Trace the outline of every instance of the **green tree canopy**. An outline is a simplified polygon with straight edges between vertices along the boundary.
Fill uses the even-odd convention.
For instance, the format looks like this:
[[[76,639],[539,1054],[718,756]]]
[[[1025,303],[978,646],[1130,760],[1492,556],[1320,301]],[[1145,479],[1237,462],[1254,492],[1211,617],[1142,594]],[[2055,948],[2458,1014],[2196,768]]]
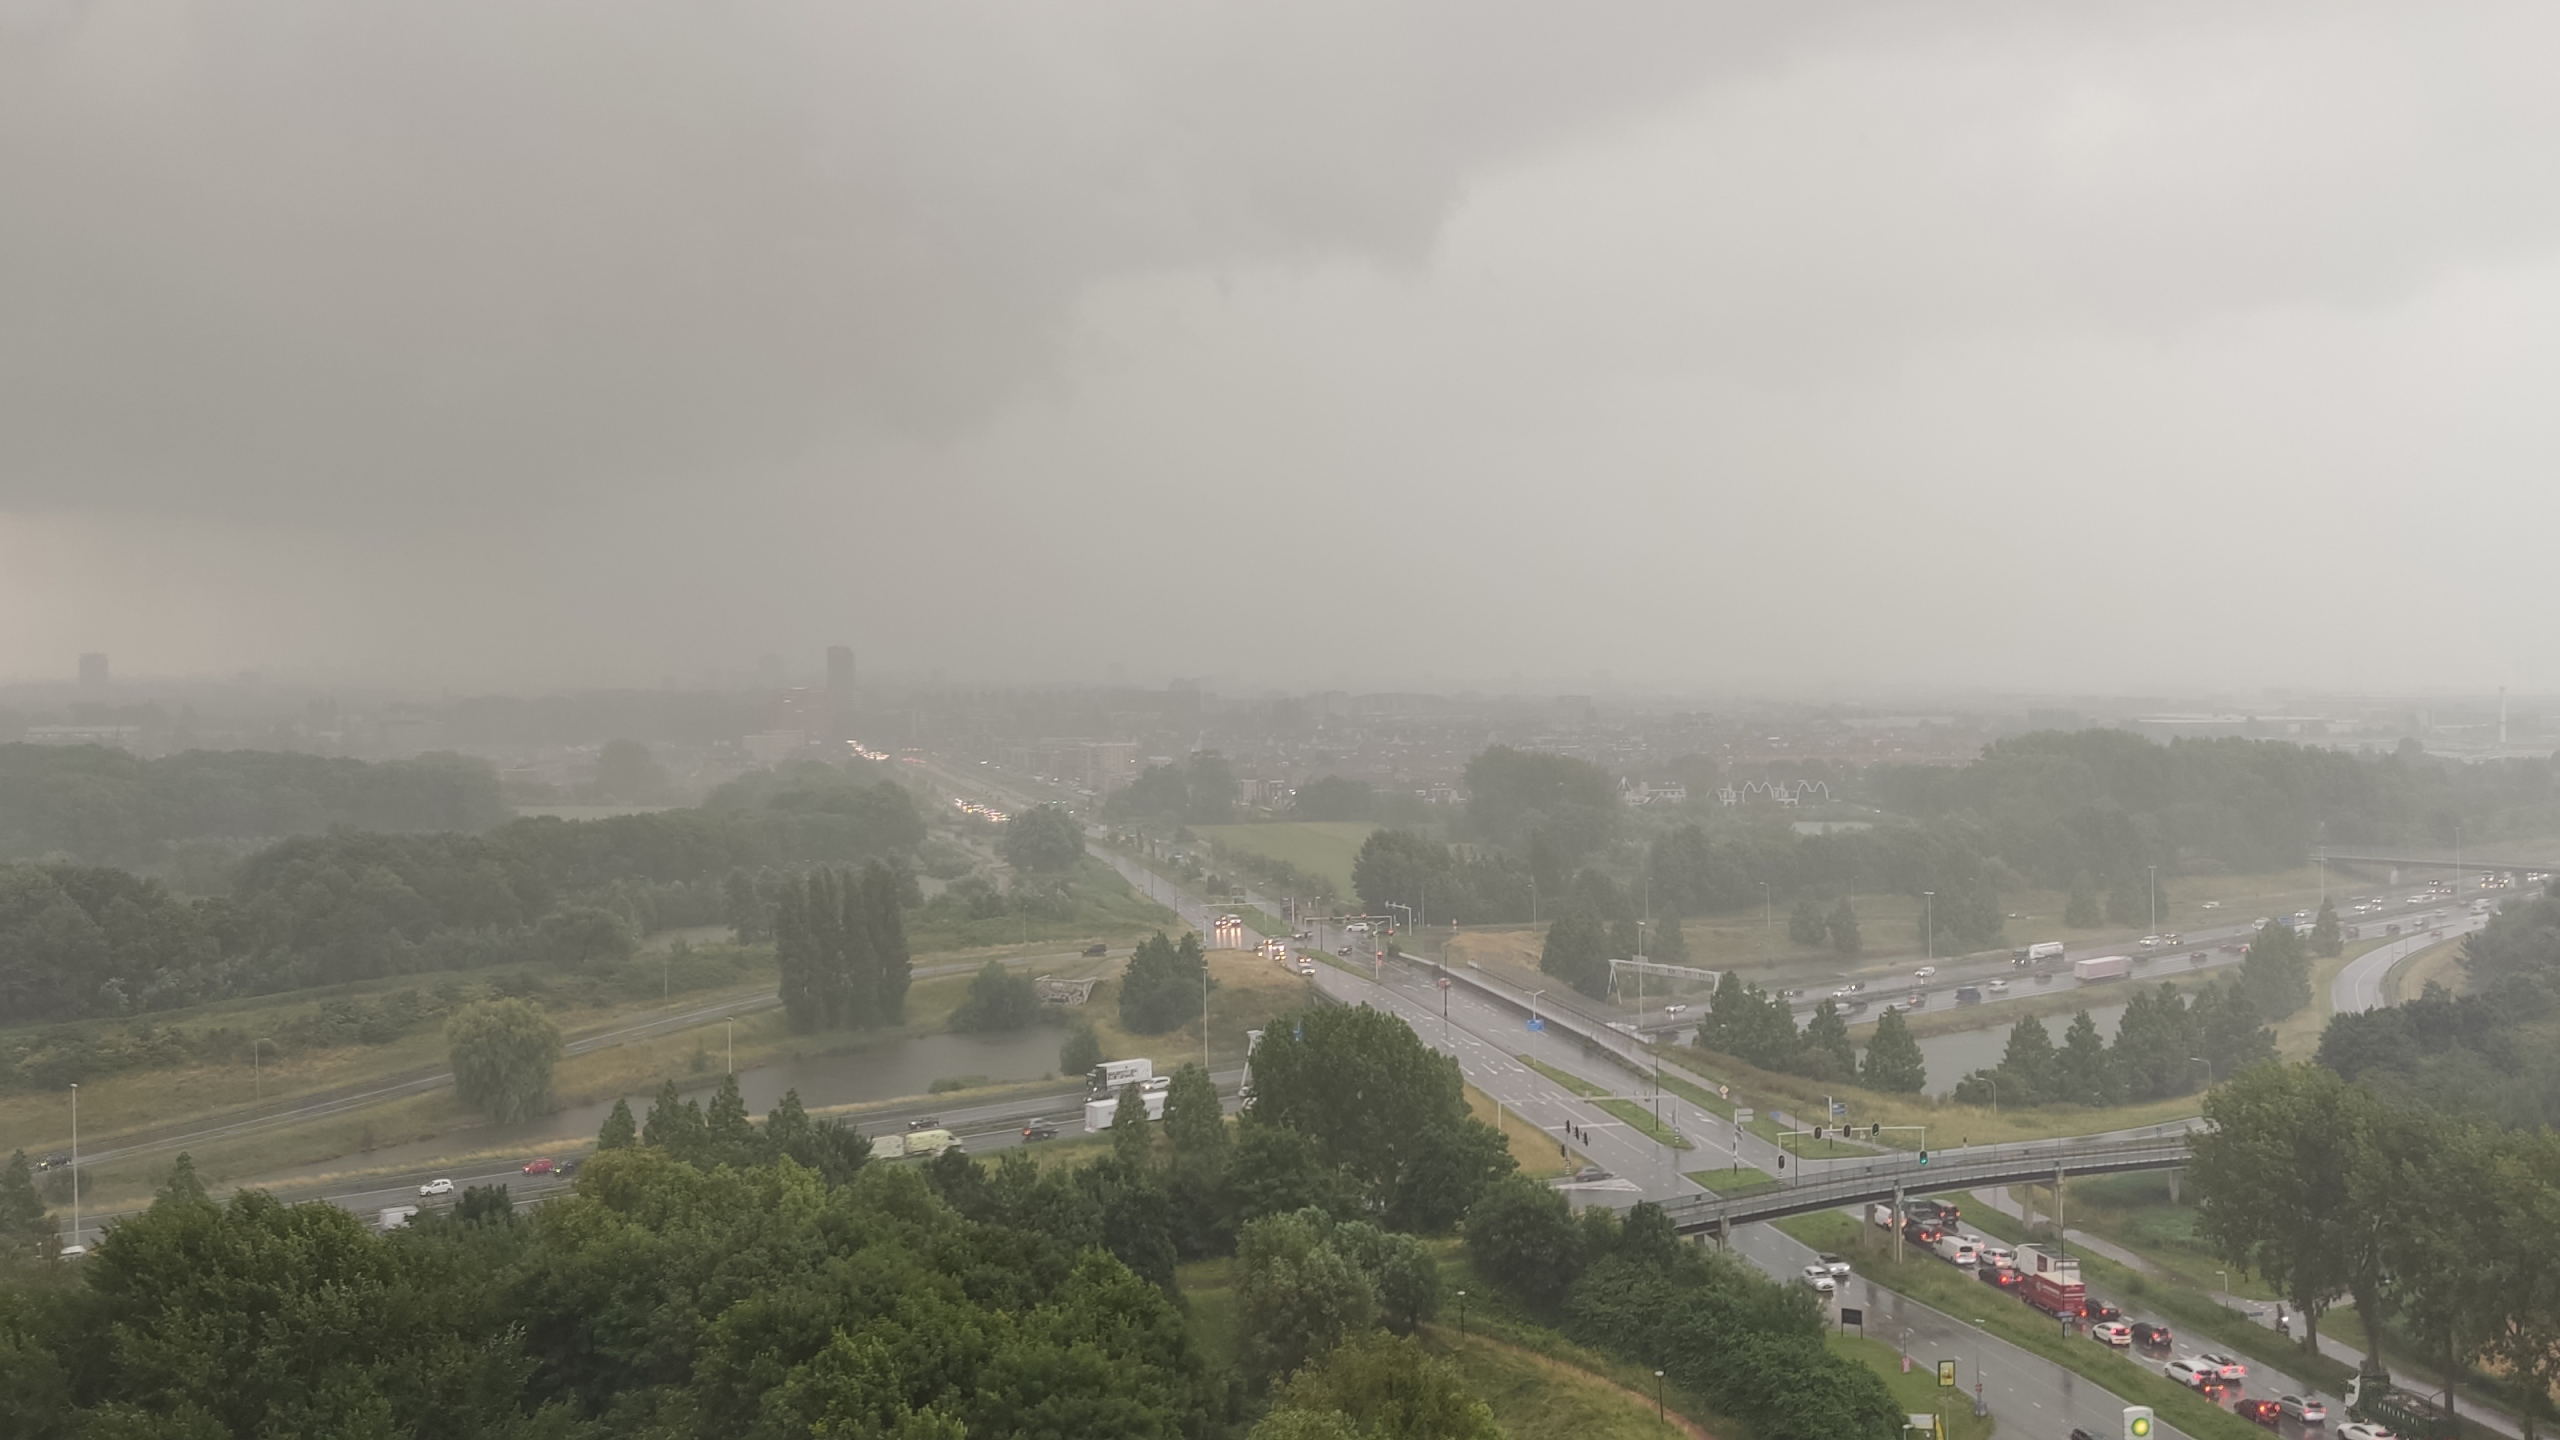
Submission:
[[[1070,869],[1087,854],[1082,827],[1062,805],[1040,805],[1013,815],[1007,824],[999,846],[1004,861],[1018,871],[1028,873],[1054,873]]]
[[[1288,1127],[1308,1137],[1320,1163],[1346,1173],[1376,1211],[1399,1229],[1437,1229],[1452,1224],[1490,1181],[1513,1167],[1501,1136],[1469,1113],[1456,1060],[1427,1048],[1401,1018],[1364,1006],[1316,1009],[1271,1027],[1255,1054],[1257,1122]]]
[[[1159,932],[1137,946],[1120,979],[1118,1006],[1122,1025],[1132,1033],[1151,1035],[1175,1030],[1200,1014],[1209,985],[1205,955],[1197,932],[1186,932],[1177,944]]]
[[[1039,1019],[1042,1005],[1032,980],[1009,969],[1002,961],[990,959],[973,978],[968,993],[949,1019],[949,1028],[956,1032],[1003,1032],[1023,1029]]]
[[[1925,1062],[1917,1044],[1898,1010],[1887,1010],[1880,1018],[1870,1040],[1862,1076],[1868,1088],[1889,1093],[1918,1094],[1926,1088]]]
[[[501,1122],[522,1120],[542,1112],[548,1106],[552,1069],[564,1051],[560,1029],[530,1002],[519,999],[496,999],[468,1005],[449,1019],[445,1031],[458,1092],[464,1103]]]
[[[1543,943],[1539,969],[1586,995],[1597,997],[1608,993],[1608,930],[1596,912],[1579,904],[1564,909],[1549,926]]]

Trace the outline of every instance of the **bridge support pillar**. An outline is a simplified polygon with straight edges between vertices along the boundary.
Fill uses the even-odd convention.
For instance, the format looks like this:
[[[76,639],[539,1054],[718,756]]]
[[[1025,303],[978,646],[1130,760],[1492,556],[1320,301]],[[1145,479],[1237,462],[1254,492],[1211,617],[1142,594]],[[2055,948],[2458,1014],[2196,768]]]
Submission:
[[[1720,1250],[1729,1249],[1732,1222],[1729,1216],[1719,1218],[1716,1234],[1717,1244]]]
[[[2179,1169],[2173,1169],[2167,1172],[2167,1179],[2170,1199],[2173,1205],[2179,1203],[2183,1171]]]
[[[2058,1251],[2067,1255],[2064,1190],[2065,1170],[2057,1165],[2053,1180],[2055,1236]]]

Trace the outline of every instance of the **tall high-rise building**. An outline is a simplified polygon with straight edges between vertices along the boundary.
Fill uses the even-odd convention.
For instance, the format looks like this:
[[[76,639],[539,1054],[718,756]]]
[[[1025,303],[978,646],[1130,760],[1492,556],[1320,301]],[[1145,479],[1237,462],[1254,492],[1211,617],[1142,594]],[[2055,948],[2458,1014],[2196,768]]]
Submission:
[[[854,689],[856,680],[856,665],[854,652],[850,647],[838,645],[827,647],[827,686],[832,695],[848,695]]]
[[[89,687],[104,687],[110,682],[109,657],[104,653],[82,653],[79,658],[79,678],[81,685]]]

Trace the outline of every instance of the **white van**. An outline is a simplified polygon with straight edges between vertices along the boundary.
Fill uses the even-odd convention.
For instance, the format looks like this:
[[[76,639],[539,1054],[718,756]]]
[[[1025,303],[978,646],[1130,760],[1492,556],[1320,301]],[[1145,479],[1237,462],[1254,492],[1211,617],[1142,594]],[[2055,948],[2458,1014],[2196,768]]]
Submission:
[[[1977,1237],[1964,1237],[1951,1234],[1942,1235],[1935,1248],[1940,1256],[1960,1268],[1972,1268],[1978,1264],[1981,1241]]]
[[[2015,1258],[2013,1250],[2006,1245],[1979,1242],[1978,1264],[2004,1270],[2015,1268]]]

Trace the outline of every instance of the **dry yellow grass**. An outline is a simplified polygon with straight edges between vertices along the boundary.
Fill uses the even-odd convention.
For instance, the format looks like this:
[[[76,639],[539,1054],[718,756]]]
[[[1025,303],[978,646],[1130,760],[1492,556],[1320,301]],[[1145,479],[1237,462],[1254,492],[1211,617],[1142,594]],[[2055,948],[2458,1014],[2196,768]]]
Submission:
[[[2387,1003],[2397,1004],[2419,995],[2429,983],[2437,983],[2458,996],[2468,989],[2468,977],[2461,964],[2463,940],[2453,939],[2423,949],[2396,965],[2384,981],[2384,997]]]
[[[1490,1125],[1498,1123],[1512,1157],[1522,1173],[1532,1178],[1543,1178],[1564,1173],[1570,1162],[1557,1150],[1558,1140],[1508,1108],[1499,1107],[1491,1097],[1471,1085],[1464,1092],[1474,1117]]]

